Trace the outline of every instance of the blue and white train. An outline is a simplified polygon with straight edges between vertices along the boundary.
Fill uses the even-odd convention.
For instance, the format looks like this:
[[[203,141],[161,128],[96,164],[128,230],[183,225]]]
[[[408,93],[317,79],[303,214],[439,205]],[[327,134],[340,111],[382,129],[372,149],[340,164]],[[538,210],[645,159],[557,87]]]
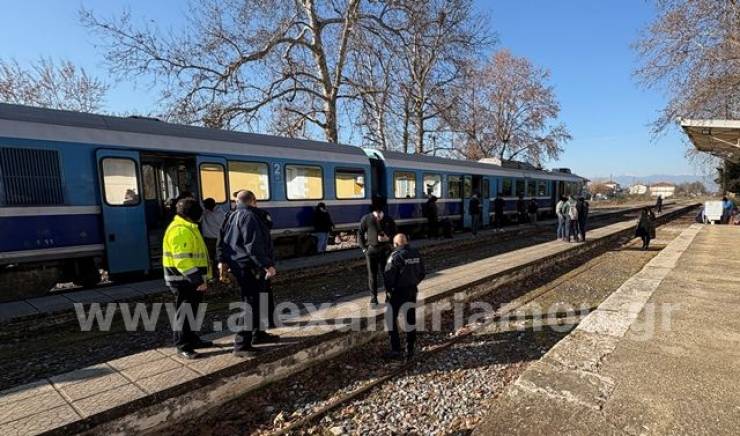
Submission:
[[[462,227],[470,225],[466,209],[473,191],[481,193],[485,225],[490,221],[492,196],[501,191],[507,201],[507,211],[513,211],[518,194],[537,199],[542,214],[551,214],[558,195],[581,191],[583,179],[566,171],[505,168],[497,165],[358,148],[351,146],[170,124],[153,119],[134,117],[124,118],[0,104],[0,294],[0,301],[27,296],[30,283],[34,289],[48,289],[59,281],[75,281],[88,285],[98,282],[100,267],[112,275],[137,274],[159,269],[161,257],[161,238],[168,221],[167,201],[187,191],[202,199],[210,197],[227,209],[233,191],[250,188],[257,194],[260,206],[269,210],[274,220],[273,236],[279,247],[291,247],[296,255],[310,252],[314,243],[310,235],[313,209],[320,200],[327,204],[338,230],[354,229],[376,195],[387,199],[389,212],[402,227],[423,222],[422,207],[429,193],[439,197],[440,217],[448,217]]]

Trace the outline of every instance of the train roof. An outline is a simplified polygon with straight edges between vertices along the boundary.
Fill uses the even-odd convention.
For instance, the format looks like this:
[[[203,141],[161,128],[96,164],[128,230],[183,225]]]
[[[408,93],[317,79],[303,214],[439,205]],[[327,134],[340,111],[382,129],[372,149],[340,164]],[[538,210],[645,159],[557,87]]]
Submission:
[[[387,166],[413,169],[458,172],[473,172],[484,175],[511,177],[535,177],[554,180],[577,181],[584,181],[585,179],[577,175],[553,171],[506,168],[495,164],[473,161],[459,160],[427,155],[409,154],[400,152],[365,149],[369,156],[384,160]]]
[[[165,150],[177,152],[244,154],[248,155],[305,159],[309,160],[354,162],[367,164],[367,157],[360,147],[316,141],[176,124],[145,117],[120,117],[0,103],[0,137],[78,142],[115,146],[130,146],[135,148]]]

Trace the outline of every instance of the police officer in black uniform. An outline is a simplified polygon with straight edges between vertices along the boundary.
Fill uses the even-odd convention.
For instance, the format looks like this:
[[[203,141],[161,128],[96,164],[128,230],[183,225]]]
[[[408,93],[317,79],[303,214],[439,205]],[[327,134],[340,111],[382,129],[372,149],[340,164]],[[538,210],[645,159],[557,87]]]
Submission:
[[[387,261],[384,273],[385,286],[390,304],[386,308],[386,319],[391,345],[391,351],[386,354],[386,358],[397,359],[402,357],[398,321],[399,317],[404,316],[406,327],[406,359],[410,360],[413,356],[416,336],[416,316],[415,309],[418,286],[425,276],[425,269],[419,252],[408,244],[408,240],[405,234],[399,233],[393,238],[394,249]]]

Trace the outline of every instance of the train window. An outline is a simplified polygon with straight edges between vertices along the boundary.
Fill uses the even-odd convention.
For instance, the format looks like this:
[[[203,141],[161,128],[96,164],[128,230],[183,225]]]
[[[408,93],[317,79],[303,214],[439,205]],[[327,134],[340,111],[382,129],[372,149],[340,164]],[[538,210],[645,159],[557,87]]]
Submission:
[[[459,176],[448,176],[448,198],[456,199],[457,198],[461,198],[462,190],[462,178]]]
[[[258,200],[268,200],[270,197],[268,167],[266,163],[256,162],[228,161],[228,175],[230,191],[249,190],[253,192]]]
[[[428,198],[431,194],[440,199],[442,195],[442,179],[441,175],[437,174],[423,174],[423,179],[424,193]]]
[[[513,183],[512,179],[506,178],[505,177],[502,181],[502,188],[501,192],[503,196],[509,196],[507,197],[513,196]]]
[[[464,198],[470,198],[472,195],[472,177],[470,176],[464,176],[463,179],[463,190]]]
[[[285,165],[286,187],[286,196],[288,200],[317,200],[323,198],[323,187],[322,168],[318,166],[296,165]]]
[[[135,161],[128,158],[115,158],[110,157],[102,159],[101,164],[103,179],[105,201],[108,205],[115,206],[134,206],[140,203],[138,176]]]
[[[7,147],[0,147],[0,205],[12,206],[17,205],[56,205],[64,203],[61,171],[59,153],[55,150],[48,150]]]
[[[525,180],[521,179],[516,179],[515,189],[516,187],[516,196],[521,196],[525,195]]]
[[[490,183],[489,179],[488,179],[483,178],[481,184],[482,184],[481,195],[481,199],[489,199],[490,197]]]
[[[538,184],[537,195],[541,197],[543,196],[547,196],[548,194],[548,182],[546,181],[539,181]]]
[[[535,197],[537,194],[537,181],[532,180],[528,180],[527,183],[527,196],[530,197]]]
[[[203,163],[200,166],[201,199],[213,198],[218,205],[226,202],[227,198],[225,173],[225,169],[221,164],[213,163]]]
[[[335,173],[335,183],[336,199],[360,199],[365,198],[365,172],[361,169],[338,169]]]
[[[395,198],[416,198],[416,174],[413,172],[394,172],[394,184]]]

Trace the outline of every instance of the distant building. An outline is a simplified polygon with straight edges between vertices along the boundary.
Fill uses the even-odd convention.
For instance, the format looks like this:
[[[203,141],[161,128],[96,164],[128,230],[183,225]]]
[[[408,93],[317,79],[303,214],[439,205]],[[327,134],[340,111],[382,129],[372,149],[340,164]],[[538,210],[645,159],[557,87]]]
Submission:
[[[643,195],[647,193],[649,189],[650,188],[646,185],[637,183],[639,184],[634,184],[629,187],[629,194],[632,195]]]
[[[604,186],[611,190],[614,194],[619,193],[622,191],[621,185],[618,183],[614,181],[609,181],[604,183]]]
[[[662,198],[666,198],[674,196],[676,187],[672,183],[661,182],[653,184],[649,187],[651,197],[655,197],[662,196]]]

